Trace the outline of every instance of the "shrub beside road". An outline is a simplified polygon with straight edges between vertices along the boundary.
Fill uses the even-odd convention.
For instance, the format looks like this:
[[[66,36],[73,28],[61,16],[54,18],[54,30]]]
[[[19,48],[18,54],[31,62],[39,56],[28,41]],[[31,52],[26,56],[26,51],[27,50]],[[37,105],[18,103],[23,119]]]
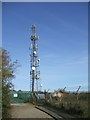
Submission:
[[[89,97],[87,96],[90,96],[90,94],[88,93],[80,93],[78,96],[78,100],[77,97],[75,94],[71,93],[69,94],[67,94],[67,95],[63,97],[62,101],[60,102],[55,99],[50,100],[52,101],[46,102],[46,105],[53,108],[58,110],[59,111],[66,113],[67,113],[76,117],[81,117],[86,118],[90,117],[88,113],[88,107]]]

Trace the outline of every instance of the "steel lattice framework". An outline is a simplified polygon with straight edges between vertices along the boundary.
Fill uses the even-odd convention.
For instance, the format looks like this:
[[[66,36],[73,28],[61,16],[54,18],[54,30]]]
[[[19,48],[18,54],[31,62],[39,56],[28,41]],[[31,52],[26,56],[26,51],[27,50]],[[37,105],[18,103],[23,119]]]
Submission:
[[[30,75],[30,88],[33,94],[35,91],[38,91],[38,84],[40,80],[40,69],[39,71],[40,60],[38,56],[38,41],[39,37],[36,32],[36,26],[34,25],[32,25],[31,30],[32,30],[32,34],[30,38],[31,40],[31,49],[30,47],[31,52],[30,56],[31,60],[31,64],[30,68],[31,66]]]

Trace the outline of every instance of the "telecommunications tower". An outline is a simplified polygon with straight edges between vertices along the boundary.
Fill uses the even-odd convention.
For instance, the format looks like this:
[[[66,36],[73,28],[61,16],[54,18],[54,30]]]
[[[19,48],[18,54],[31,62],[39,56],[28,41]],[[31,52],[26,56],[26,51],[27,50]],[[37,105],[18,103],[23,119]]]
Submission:
[[[30,47],[31,53],[30,55],[31,59],[31,64],[30,68],[31,66],[30,75],[30,91],[31,89],[33,96],[34,94],[35,93],[33,92],[38,91],[38,85],[40,78],[40,73],[39,66],[40,60],[38,56],[38,41],[39,37],[36,32],[36,26],[34,25],[32,25],[31,30],[32,30],[32,34],[30,40],[31,38],[31,49]]]

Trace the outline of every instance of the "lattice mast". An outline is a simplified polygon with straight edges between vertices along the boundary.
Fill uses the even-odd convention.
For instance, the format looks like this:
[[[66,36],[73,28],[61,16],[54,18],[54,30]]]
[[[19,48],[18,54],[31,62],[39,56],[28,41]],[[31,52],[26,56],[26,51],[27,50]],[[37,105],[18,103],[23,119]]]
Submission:
[[[40,78],[40,74],[39,67],[40,60],[38,56],[38,40],[39,38],[36,32],[36,26],[34,25],[33,24],[31,28],[32,30],[32,34],[30,40],[31,38],[31,55],[30,53],[31,60],[31,64],[30,77],[30,82],[32,94],[33,92],[34,94],[35,90],[38,91],[38,82]]]

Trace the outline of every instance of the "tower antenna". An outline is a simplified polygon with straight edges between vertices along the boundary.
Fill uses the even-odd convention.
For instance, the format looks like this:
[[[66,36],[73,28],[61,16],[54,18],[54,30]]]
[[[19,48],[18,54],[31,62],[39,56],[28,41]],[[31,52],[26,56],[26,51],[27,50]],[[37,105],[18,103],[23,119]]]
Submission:
[[[38,91],[38,82],[40,79],[40,72],[39,67],[40,63],[39,65],[40,61],[38,54],[38,40],[39,38],[36,32],[36,26],[34,25],[32,25],[31,30],[32,30],[32,34],[30,38],[31,40],[31,50],[30,48],[31,52],[30,56],[31,58],[31,63],[30,68],[31,66],[30,75],[30,89],[32,92],[32,97],[34,97],[36,91],[37,93]]]

